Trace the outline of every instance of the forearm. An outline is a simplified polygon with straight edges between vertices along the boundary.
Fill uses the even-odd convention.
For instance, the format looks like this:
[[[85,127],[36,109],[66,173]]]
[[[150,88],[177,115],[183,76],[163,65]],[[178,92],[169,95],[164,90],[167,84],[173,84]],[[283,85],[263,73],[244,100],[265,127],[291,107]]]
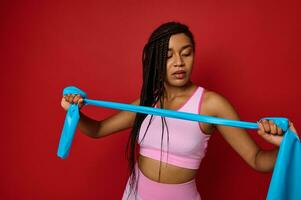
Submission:
[[[80,114],[80,119],[78,125],[79,128],[81,132],[90,137],[94,138],[98,138],[97,134],[99,129],[99,126],[100,122],[91,118],[90,118],[82,113],[83,112],[79,112]]]
[[[255,168],[257,171],[264,172],[271,172],[274,168],[278,153],[279,149],[278,147],[274,147],[276,148],[272,150],[258,150],[260,151],[256,154],[255,161]]]

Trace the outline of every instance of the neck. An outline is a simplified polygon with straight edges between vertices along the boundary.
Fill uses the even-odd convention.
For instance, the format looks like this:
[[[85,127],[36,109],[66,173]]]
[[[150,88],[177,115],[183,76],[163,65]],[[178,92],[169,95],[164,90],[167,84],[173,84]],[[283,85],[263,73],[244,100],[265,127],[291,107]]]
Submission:
[[[172,99],[178,96],[180,96],[184,94],[190,89],[195,88],[195,86],[190,80],[188,83],[183,86],[172,86],[168,84],[164,83],[165,90],[164,93],[164,98],[168,100],[168,99]]]

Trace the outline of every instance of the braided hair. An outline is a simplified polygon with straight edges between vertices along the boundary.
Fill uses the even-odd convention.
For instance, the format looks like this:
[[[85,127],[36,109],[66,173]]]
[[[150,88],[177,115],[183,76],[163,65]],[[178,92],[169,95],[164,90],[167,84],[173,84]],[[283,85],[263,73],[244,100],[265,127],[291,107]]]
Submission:
[[[179,33],[183,33],[190,38],[194,52],[195,50],[195,44],[193,35],[187,26],[178,22],[168,22],[161,25],[153,32],[145,45],[143,49],[142,61],[143,69],[143,82],[140,95],[140,105],[145,106],[154,107],[160,101],[160,107],[163,108],[164,102],[164,98],[162,98],[165,91],[164,82],[166,78],[166,68],[167,56],[169,45],[169,41],[171,36]],[[138,188],[137,179],[135,171],[135,164],[138,159],[139,155],[136,150],[139,134],[140,128],[142,123],[147,115],[142,113],[136,113],[134,124],[126,146],[126,157],[128,161],[129,168],[130,174],[130,193],[132,192],[135,186],[135,197],[136,197]],[[167,141],[169,145],[169,134],[167,125],[165,117],[161,117],[162,125],[161,148],[161,153],[159,173],[159,179],[160,181],[161,171],[162,145],[164,130],[165,125],[167,129],[168,137]],[[152,120],[153,116],[152,114],[145,132],[142,140],[143,140]],[[138,177],[139,179],[139,172]]]

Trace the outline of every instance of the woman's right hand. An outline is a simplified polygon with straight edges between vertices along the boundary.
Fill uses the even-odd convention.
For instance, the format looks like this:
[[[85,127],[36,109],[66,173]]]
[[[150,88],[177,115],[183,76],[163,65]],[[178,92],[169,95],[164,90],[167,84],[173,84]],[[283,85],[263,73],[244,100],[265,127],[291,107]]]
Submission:
[[[69,108],[71,103],[72,104],[77,104],[79,105],[79,109],[81,109],[83,106],[83,98],[80,96],[82,95],[74,94],[63,95],[61,102],[61,105],[66,112]]]

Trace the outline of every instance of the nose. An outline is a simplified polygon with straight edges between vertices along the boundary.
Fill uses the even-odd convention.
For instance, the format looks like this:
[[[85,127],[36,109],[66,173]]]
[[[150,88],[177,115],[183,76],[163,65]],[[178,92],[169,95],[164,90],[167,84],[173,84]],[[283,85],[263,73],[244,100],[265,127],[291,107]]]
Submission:
[[[175,67],[179,67],[184,65],[184,63],[182,57],[180,55],[176,55],[178,56],[175,56],[174,65]]]

